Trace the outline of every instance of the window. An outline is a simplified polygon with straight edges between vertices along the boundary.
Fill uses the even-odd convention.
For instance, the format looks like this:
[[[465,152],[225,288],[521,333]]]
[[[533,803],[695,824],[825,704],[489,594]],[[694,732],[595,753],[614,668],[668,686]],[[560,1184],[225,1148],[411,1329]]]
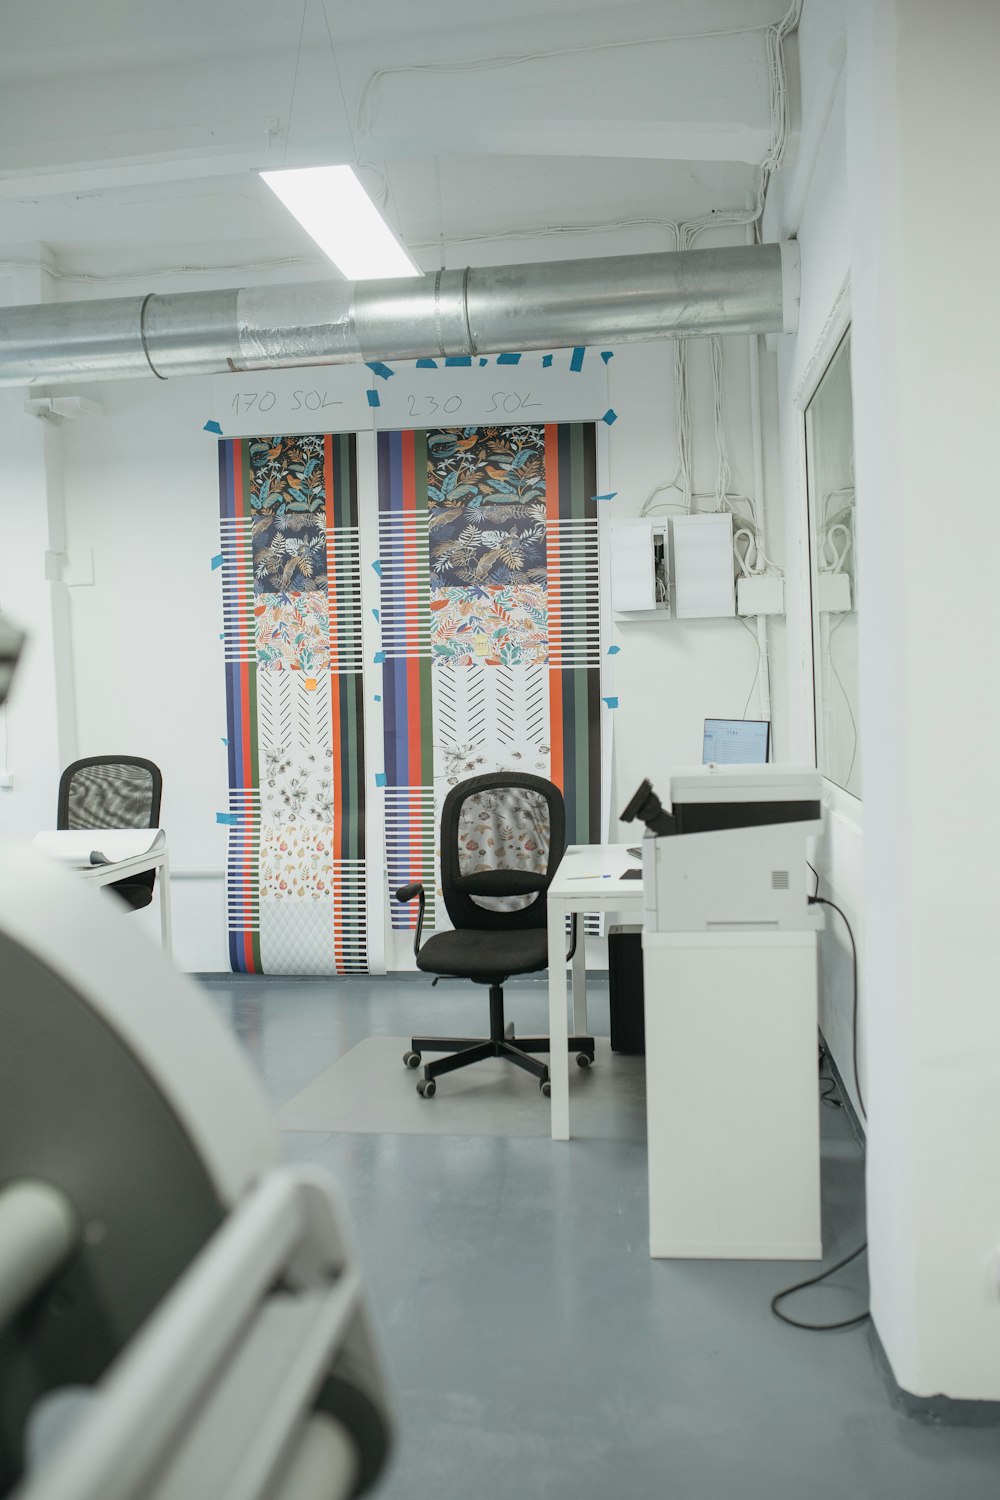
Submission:
[[[817,765],[823,775],[855,797],[861,797],[861,764],[858,703],[858,613],[857,547],[850,361],[850,333],[840,342],[805,411],[806,463],[810,526],[814,672]]]

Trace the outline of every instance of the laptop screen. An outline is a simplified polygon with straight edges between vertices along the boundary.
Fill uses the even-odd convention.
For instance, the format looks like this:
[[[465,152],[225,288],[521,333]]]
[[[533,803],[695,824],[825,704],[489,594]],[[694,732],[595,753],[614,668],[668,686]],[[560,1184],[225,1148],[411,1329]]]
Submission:
[[[702,764],[766,764],[768,760],[770,721],[714,719],[706,719],[704,727],[703,754]]]

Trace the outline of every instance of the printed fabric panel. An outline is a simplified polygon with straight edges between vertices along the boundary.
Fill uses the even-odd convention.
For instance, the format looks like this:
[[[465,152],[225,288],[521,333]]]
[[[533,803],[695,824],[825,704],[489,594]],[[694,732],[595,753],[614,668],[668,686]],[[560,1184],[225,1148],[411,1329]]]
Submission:
[[[419,880],[428,892],[427,927],[448,925],[438,896],[437,845],[441,806],[452,785],[492,770],[521,770],[552,779],[566,799],[568,843],[600,841],[600,649],[595,432],[590,423],[441,429],[380,433],[378,444],[388,890]],[[531,867],[533,834],[501,824],[476,830],[476,868],[491,869],[512,858]],[[401,930],[415,925],[414,906],[390,901],[392,926]],[[511,843],[519,837],[526,842],[519,855]]]
[[[220,441],[219,460],[229,768],[227,915],[231,966],[236,973],[339,974],[367,971],[366,926],[361,592],[360,588],[356,441],[353,435],[315,434]]]

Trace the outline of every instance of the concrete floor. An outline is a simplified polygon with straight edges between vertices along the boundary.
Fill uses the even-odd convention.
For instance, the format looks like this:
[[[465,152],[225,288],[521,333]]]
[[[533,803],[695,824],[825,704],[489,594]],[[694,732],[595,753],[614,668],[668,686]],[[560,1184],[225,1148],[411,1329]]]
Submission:
[[[286,1132],[286,1156],[320,1163],[335,1175],[349,1208],[394,1387],[400,1440],[379,1500],[523,1500],[807,1500],[994,1500],[1000,1492],[1000,1430],[927,1427],[896,1411],[874,1359],[866,1327],[828,1334],[794,1331],[775,1320],[767,1304],[776,1291],[817,1271],[812,1263],[652,1262],[647,1254],[645,1145],[634,1140],[553,1142],[547,1139]],[[203,981],[212,1003],[243,1043],[275,1104],[283,1104],[362,1038],[421,1030],[474,1032],[485,1018],[485,998],[458,984],[435,988],[421,977],[330,980],[220,977]],[[825,1264],[852,1251],[863,1237],[863,1165],[843,1111],[822,1108]],[[801,1294],[784,1308],[807,1321],[849,1317],[865,1304],[863,1257],[824,1288]],[[546,1027],[545,983],[531,980],[509,986],[508,1014],[523,1032]],[[591,1026],[607,1034],[607,985],[594,984]],[[753,1079],[745,1079],[746,1128],[753,1129]],[[401,1067],[386,1087],[413,1085]]]

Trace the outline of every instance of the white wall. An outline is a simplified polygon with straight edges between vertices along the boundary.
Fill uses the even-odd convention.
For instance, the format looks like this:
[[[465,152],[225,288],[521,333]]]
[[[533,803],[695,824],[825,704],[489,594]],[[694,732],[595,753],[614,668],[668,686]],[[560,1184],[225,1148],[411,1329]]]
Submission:
[[[201,429],[213,412],[211,379],[95,383],[78,391],[103,405],[104,415],[66,424],[58,432],[65,459],[70,558],[93,556],[94,583],[71,588],[79,755],[118,748],[150,756],[164,772],[163,822],[168,827],[174,868],[175,957],[179,967],[201,972],[228,968],[221,885],[227,839],[215,815],[227,807],[220,573],[209,564],[219,550],[216,440]],[[671,765],[700,761],[702,718],[742,714],[756,671],[757,645],[738,621],[672,621],[666,624],[614,626],[607,639],[620,645],[606,689],[617,694],[611,837],[619,836],[616,814],[644,775],[664,787]],[[652,488],[671,477],[675,463],[673,346],[666,343],[619,347],[610,363],[610,401],[619,416],[607,433],[608,489],[618,491],[613,514],[634,517]],[[749,340],[724,340],[725,423],[734,488],[750,492],[754,484],[749,404]],[[708,345],[697,342],[690,351],[696,488],[711,490],[716,470]],[[781,648],[772,685],[779,742],[783,729]],[[773,362],[765,351],[761,365],[765,397],[773,398]],[[100,296],[134,295],[136,285],[101,284]],[[391,944],[390,963],[407,964],[408,956]],[[772,555],[781,556],[778,531],[768,541]],[[769,481],[778,480],[773,452],[769,453]],[[756,713],[756,688],[747,712]],[[374,507],[374,492],[361,499]]]
[[[992,943],[996,804],[984,787],[999,714],[983,668],[995,655],[997,631],[989,601],[999,522],[981,481],[992,468],[998,307],[995,290],[996,201],[982,199],[979,160],[1000,126],[994,62],[1000,53],[1000,10],[966,0],[944,10],[926,0],[850,0],[849,5],[806,4],[798,41],[806,92],[800,151],[770,209],[772,229],[797,232],[802,251],[803,295],[799,334],[779,350],[779,406],[789,532],[805,518],[801,407],[846,323],[851,321],[860,577],[860,726],[864,773],[863,805],[831,788],[820,870],[825,893],[844,907],[861,941],[860,1071],[868,1113],[868,1236],[872,1315],[900,1386],[917,1395],[1000,1400],[1000,1223],[991,1146],[1000,1133],[1000,1034]],[[852,1093],[850,958],[834,917],[821,946],[823,1027]],[[789,611],[790,728],[804,755],[812,748],[804,536]]]
[[[797,236],[803,267],[798,334],[778,341],[778,402],[785,533],[788,552],[786,665],[788,676],[788,728],[791,760],[814,763],[814,706],[806,474],[802,409],[846,327],[850,312],[848,285],[851,265],[850,220],[846,159],[846,25],[843,5],[831,0],[822,6],[806,5],[796,41],[802,80],[802,115],[797,153],[775,183],[768,210],[769,232]],[[814,862],[821,879],[820,894],[840,905],[851,924],[859,950],[860,992],[858,1054],[863,1090],[865,1071],[864,913],[862,908],[863,804],[827,783],[825,794],[825,837],[817,846]],[[820,1026],[857,1109],[860,1105],[854,1080],[852,1024],[853,982],[849,939],[839,918],[828,910],[826,927],[820,938]],[[866,741],[863,717],[859,726],[862,760]],[[863,528],[865,496],[859,498],[859,529]]]
[[[1000,325],[995,252],[1000,224],[998,198],[982,191],[981,161],[1000,135],[996,61],[1000,53],[1000,8],[967,0],[943,8],[925,0],[882,0],[850,9],[848,158],[851,202],[858,482],[868,496],[860,561],[863,589],[861,700],[865,741],[865,904],[868,915],[868,980],[874,997],[868,1033],[871,1125],[868,1167],[873,1315],[901,1384],[916,1392],[1000,1399],[1000,1219],[992,1145],[1000,1136],[1000,1030],[994,945],[998,803],[988,790],[1000,717],[991,683],[999,636],[992,601],[1000,518],[982,478],[995,467],[996,353]],[[928,205],[941,234],[929,232]]]
[[[75,738],[72,659],[67,591],[59,577],[57,560],[65,546],[62,450],[58,431],[50,422],[23,413],[26,391],[10,388],[0,391],[0,429],[4,436],[4,464],[0,484],[0,608],[26,637],[6,708],[0,709],[0,772],[12,782],[0,788],[0,830],[7,837],[30,838],[38,829],[55,826],[58,777],[62,766],[72,757]],[[23,269],[0,276],[0,306],[45,300],[51,283],[42,270]],[[39,245],[22,248],[23,260],[42,260]]]

